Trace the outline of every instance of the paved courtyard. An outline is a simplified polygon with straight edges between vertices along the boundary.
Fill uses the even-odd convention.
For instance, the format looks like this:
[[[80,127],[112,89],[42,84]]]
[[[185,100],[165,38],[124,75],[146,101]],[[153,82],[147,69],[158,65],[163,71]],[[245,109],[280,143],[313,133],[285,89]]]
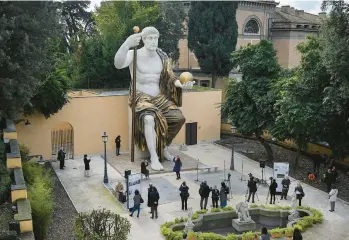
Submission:
[[[139,219],[129,217],[123,206],[119,204],[106,188],[103,185],[103,159],[99,156],[93,156],[91,163],[91,178],[84,178],[83,173],[83,163],[82,159],[69,160],[66,163],[66,169],[61,171],[58,167],[58,162],[53,164],[54,169],[65,187],[78,211],[81,212],[89,211],[102,206],[130,219],[132,226],[129,239],[150,239],[159,240],[164,238],[160,233],[160,225],[166,221],[170,221],[177,217],[184,216],[188,213],[181,211],[181,204],[178,189],[181,183],[181,180],[176,180],[175,173],[167,173],[151,175],[150,180],[143,180],[141,186],[141,193],[146,203],[147,195],[147,188],[150,182],[158,188],[160,195],[159,218],[154,220],[150,219],[148,213],[149,209],[144,205]],[[198,144],[200,145],[189,146],[187,151],[182,153],[194,159],[199,159],[203,164],[215,166],[219,166],[219,171],[215,173],[199,173],[198,179],[202,181],[206,180],[210,186],[219,185],[229,172],[231,175],[231,188],[233,197],[227,204],[235,206],[236,203],[246,200],[245,199],[247,181],[241,181],[242,163],[244,171],[242,179],[247,180],[247,174],[251,173],[256,177],[261,178],[261,172],[259,164],[239,154],[235,153],[235,171],[228,170],[224,171],[224,165],[228,168],[230,161],[231,151],[215,144]],[[314,240],[325,239],[338,240],[349,239],[348,232],[346,228],[349,224],[349,205],[345,202],[341,201],[337,201],[336,206],[336,210],[333,214],[328,211],[329,204],[327,194],[311,187],[303,183],[305,194],[303,205],[307,205],[322,210],[324,214],[324,223],[308,230],[304,235],[304,239]],[[200,182],[196,183],[197,175],[196,171],[189,171],[182,174],[182,181],[186,181],[190,189],[190,197],[188,203],[195,211],[199,209],[199,198],[198,191]],[[118,181],[125,182],[121,174],[108,164],[109,183],[114,188]],[[266,204],[267,187],[260,187],[258,190],[258,199],[257,204]],[[272,169],[266,168],[266,180],[272,175]],[[278,204],[282,205],[289,205],[291,202],[282,200]],[[296,183],[294,180],[291,185],[292,190]]]

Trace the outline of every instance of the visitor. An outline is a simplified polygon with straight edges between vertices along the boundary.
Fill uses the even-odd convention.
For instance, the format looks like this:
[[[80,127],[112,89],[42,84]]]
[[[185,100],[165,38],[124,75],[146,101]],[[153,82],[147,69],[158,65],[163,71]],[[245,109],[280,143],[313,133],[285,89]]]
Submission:
[[[186,184],[186,182],[183,182],[180,187],[179,189],[180,193],[181,201],[182,205],[182,209],[180,210],[184,210],[183,211],[188,209],[187,206],[187,201],[189,197],[189,188]]]
[[[248,186],[249,194],[247,202],[249,202],[252,195],[252,203],[254,203],[254,198],[257,191],[257,182],[253,176],[251,174],[250,176],[250,180],[248,182]]]
[[[220,207],[223,208],[226,206],[227,206],[227,198],[228,200],[227,194],[229,194],[229,189],[227,188],[225,183],[223,182],[221,182],[220,197],[219,196],[220,200]]]
[[[329,193],[331,189],[332,184],[334,184],[334,174],[332,173],[332,169],[330,166],[327,170],[327,172],[326,172],[324,181],[325,181],[327,188],[327,193]]]
[[[149,199],[151,210],[151,216],[150,218],[154,219],[154,215],[155,213],[155,218],[158,218],[158,202],[160,198],[159,194],[156,188],[154,187],[152,187],[149,195],[150,199]]]
[[[218,190],[216,185],[214,185],[213,189],[211,189],[212,194],[211,198],[212,196],[212,207],[214,208],[218,208],[218,204],[219,196],[220,195],[219,190]]]
[[[298,182],[296,187],[295,190],[296,198],[297,198],[299,202],[299,206],[301,206],[301,203],[302,199],[305,195],[302,187],[300,183]]]
[[[131,212],[130,216],[133,217],[133,213],[137,210],[137,218],[139,218],[140,210],[140,206],[142,202],[143,204],[143,200],[138,190],[135,190],[135,194],[133,198],[134,202],[134,205],[132,209],[132,214]]]
[[[121,140],[121,139],[120,135],[118,135],[115,140],[116,148],[116,156],[119,156],[120,154]]]
[[[266,227],[262,227],[261,232],[260,240],[270,240],[270,236]]]
[[[331,207],[329,211],[332,212],[335,210],[335,203],[337,199],[338,191],[338,190],[335,184],[333,184],[332,187],[331,192],[330,190],[329,195],[330,207]]]
[[[63,147],[61,147],[58,153],[58,157],[57,158],[60,162],[60,169],[61,169],[63,170],[65,166],[65,157],[66,153],[64,152]]]
[[[182,163],[179,156],[177,156],[177,157],[173,159],[173,160],[175,164],[173,168],[173,171],[176,172],[177,178],[176,178],[177,180],[181,179],[180,174],[181,169],[182,165]]]
[[[276,191],[278,184],[276,183],[276,179],[273,179],[271,185],[269,186],[270,198],[270,204],[275,204],[275,200],[276,196],[274,195],[276,195]]]
[[[282,185],[281,200],[283,200],[283,197],[286,201],[287,199],[287,197],[289,189],[290,183],[291,183],[289,177],[287,176],[286,175],[284,179],[283,179],[281,183]]]
[[[335,166],[334,167],[333,165],[331,170],[333,175],[333,184],[335,184],[337,182],[338,172]]]
[[[141,173],[144,174],[146,178],[149,178],[149,170],[147,169],[148,163],[147,159],[146,161],[145,159],[141,164]]]
[[[209,186],[208,186],[206,181],[205,181],[200,185],[199,194],[201,198],[200,202],[200,206],[201,210],[207,208],[207,204],[210,192],[210,190]]]
[[[91,158],[89,159],[87,158],[87,154],[85,154],[84,157],[84,161],[85,169],[84,176],[86,177],[90,177],[89,174],[90,168],[90,164]]]
[[[151,209],[150,198],[150,194],[152,190],[153,186],[152,183],[149,183],[148,194],[147,206],[150,208],[150,212],[148,213],[151,213]]]
[[[303,240],[303,238],[299,229],[298,228],[294,228],[293,236],[292,240]]]

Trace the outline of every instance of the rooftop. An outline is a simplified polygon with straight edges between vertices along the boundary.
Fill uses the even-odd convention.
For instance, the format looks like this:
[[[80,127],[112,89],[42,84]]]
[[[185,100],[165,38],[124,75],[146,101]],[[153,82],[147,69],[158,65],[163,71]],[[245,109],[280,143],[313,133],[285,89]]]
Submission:
[[[300,23],[304,23],[320,25],[322,17],[320,16],[322,13],[319,15],[309,14],[311,13],[304,12],[304,10],[299,10],[294,8],[287,5],[288,6],[281,6],[281,8],[277,7],[275,8],[275,12],[273,13],[274,21],[275,22],[281,22]]]

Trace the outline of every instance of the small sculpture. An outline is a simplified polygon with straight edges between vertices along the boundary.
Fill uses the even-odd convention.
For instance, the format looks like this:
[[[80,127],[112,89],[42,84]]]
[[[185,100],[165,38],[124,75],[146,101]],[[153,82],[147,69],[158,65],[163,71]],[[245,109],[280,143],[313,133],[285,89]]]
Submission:
[[[188,219],[185,225],[185,228],[186,232],[190,232],[193,231],[194,226],[195,226],[193,222],[192,221],[192,216],[193,214],[191,206],[189,209],[188,215]]]
[[[246,202],[241,202],[237,204],[236,205],[236,211],[238,214],[238,222],[248,222],[252,221],[252,220],[249,214],[248,205]]]
[[[295,220],[295,219],[299,218],[299,214],[297,210],[296,211],[297,203],[296,193],[293,193],[292,198],[291,204],[292,210],[290,210],[290,215],[288,216],[288,220],[291,221]]]

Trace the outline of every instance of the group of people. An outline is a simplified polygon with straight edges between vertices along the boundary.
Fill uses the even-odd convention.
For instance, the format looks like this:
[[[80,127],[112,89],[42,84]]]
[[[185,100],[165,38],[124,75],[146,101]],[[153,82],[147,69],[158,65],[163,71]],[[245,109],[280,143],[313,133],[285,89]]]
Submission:
[[[151,184],[150,183],[148,190],[148,198],[147,205],[150,209],[151,219],[158,218],[158,207],[160,196],[158,191],[156,187]],[[134,205],[131,211],[131,212],[130,216],[133,217],[134,212],[137,211],[137,217],[139,217],[141,204],[145,202],[144,201],[141,195],[138,190],[135,190],[135,194],[133,198],[134,201]]]
[[[221,186],[220,190],[218,190],[216,185],[213,186],[213,188],[208,186],[207,182],[205,181],[200,184],[199,192],[200,198],[200,208],[203,209],[207,209],[207,208],[208,199],[211,192],[212,206],[214,208],[218,208],[218,201],[220,201],[220,207],[224,207],[227,206],[228,195],[230,190],[229,191],[229,187],[226,186],[225,182],[221,182]]]
[[[326,173],[325,174],[324,181],[326,184],[328,194],[331,190],[332,185],[336,183],[337,182],[338,172],[335,166],[333,166],[328,168]]]
[[[268,232],[267,228],[263,227],[261,229],[261,234],[259,238],[261,240],[270,240],[271,238],[269,233]],[[297,228],[295,228],[293,232],[293,235],[292,240],[302,240],[303,238],[301,233],[299,229]]]

